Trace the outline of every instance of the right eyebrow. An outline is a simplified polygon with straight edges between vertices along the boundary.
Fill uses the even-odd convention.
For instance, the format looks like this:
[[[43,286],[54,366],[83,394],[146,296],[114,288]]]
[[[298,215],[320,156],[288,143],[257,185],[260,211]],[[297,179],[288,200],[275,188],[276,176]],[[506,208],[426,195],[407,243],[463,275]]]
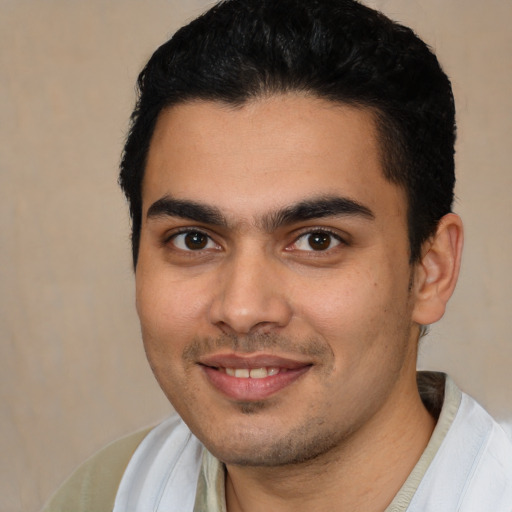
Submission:
[[[175,199],[169,196],[165,196],[152,204],[149,208],[146,215],[148,219],[152,218],[167,217],[175,217],[217,226],[227,227],[227,220],[217,208],[209,206],[192,201]]]

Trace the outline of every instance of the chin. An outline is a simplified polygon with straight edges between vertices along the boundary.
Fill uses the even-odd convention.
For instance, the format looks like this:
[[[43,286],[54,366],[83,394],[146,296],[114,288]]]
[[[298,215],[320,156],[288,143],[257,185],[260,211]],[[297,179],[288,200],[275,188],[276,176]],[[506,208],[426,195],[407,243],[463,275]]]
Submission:
[[[275,467],[307,463],[320,458],[328,453],[336,447],[339,441],[339,433],[327,432],[320,432],[316,429],[312,429],[310,425],[304,425],[284,433],[277,433],[274,428],[266,432],[245,431],[231,432],[229,437],[218,439],[214,442],[210,439],[201,439],[206,448],[217,458],[227,465],[262,467]]]

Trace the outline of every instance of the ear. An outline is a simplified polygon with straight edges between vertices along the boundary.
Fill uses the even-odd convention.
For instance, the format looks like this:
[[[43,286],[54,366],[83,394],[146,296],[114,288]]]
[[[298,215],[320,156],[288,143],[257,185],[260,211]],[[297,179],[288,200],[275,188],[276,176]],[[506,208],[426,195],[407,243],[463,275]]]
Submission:
[[[443,216],[438,225],[435,235],[424,244],[421,261],[416,264],[414,283],[415,303],[412,317],[413,321],[421,325],[431,324],[441,319],[446,309],[446,305],[454,290],[459,273],[463,243],[463,226],[460,217],[451,213]]]

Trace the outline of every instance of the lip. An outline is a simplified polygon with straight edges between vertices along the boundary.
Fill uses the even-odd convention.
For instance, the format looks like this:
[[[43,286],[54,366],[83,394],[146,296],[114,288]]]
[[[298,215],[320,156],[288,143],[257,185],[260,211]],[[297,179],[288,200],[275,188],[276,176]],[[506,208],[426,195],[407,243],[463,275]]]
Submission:
[[[227,397],[239,401],[257,401],[265,399],[289,386],[312,368],[312,362],[306,362],[265,354],[246,356],[234,354],[218,354],[203,358],[199,361],[199,365],[211,385]],[[228,375],[218,368],[256,369],[265,367],[286,370],[277,374],[258,379],[254,378],[240,378]]]

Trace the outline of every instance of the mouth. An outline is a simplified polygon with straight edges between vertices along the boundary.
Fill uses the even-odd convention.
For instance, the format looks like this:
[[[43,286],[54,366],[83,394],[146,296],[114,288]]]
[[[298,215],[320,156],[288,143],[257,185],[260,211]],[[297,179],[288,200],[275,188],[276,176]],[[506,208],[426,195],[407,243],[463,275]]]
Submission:
[[[243,378],[260,379],[265,378],[269,376],[273,376],[288,370],[284,368],[272,367],[266,368],[265,366],[260,368],[218,368],[219,371],[224,371],[227,375],[238,378]]]
[[[266,355],[244,357],[233,354],[211,356],[200,361],[199,365],[210,384],[224,396],[237,401],[259,401],[269,397],[285,389],[310,370],[312,363],[298,361]]]

